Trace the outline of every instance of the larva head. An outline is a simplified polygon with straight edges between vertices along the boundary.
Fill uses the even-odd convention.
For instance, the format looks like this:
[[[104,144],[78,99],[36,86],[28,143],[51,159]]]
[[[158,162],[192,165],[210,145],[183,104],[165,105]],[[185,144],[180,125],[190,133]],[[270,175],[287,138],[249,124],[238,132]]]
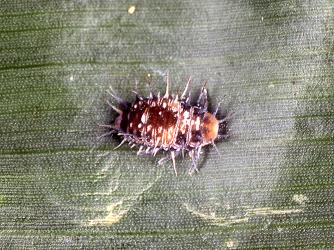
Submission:
[[[206,112],[203,117],[202,132],[204,144],[208,144],[213,142],[213,141],[217,139],[218,135],[219,126],[219,122],[214,115],[208,112]]]

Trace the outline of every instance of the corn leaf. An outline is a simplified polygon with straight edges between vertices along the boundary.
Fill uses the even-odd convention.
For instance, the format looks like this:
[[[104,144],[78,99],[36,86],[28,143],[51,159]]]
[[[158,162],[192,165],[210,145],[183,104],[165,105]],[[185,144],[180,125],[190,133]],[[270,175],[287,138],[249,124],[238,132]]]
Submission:
[[[164,1],[158,0],[130,1],[40,1],[28,0],[24,1],[1,1],[0,8],[0,231],[1,248],[8,249],[26,248],[49,249],[73,248],[174,249],[322,248],[329,249],[334,247],[334,171],[334,140],[333,35],[333,1],[273,1],[265,0],[235,1]],[[110,87],[125,100],[134,100],[133,90],[145,96],[151,92],[165,91],[164,77],[168,71],[171,78],[173,93],[181,92],[189,76],[193,79],[191,96],[196,97],[204,81],[208,82],[211,111],[221,102],[220,114],[235,113],[229,125],[230,139],[217,143],[218,154],[212,147],[207,147],[201,156],[200,173],[191,176],[187,173],[191,163],[187,156],[176,160],[179,175],[175,176],[170,161],[163,166],[156,164],[163,154],[150,158],[136,156],[136,149],[125,146],[112,150],[119,142],[115,137],[101,136],[105,132],[98,124],[109,124],[114,116],[106,103],[113,100],[106,91]]]

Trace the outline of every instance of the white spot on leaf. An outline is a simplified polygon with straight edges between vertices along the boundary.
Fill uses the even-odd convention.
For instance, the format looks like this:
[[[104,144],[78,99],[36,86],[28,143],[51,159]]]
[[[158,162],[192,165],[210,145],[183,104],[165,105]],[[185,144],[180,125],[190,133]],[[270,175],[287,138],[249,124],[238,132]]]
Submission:
[[[301,205],[305,204],[308,200],[308,197],[302,194],[295,194],[294,196],[293,194],[292,200],[297,203]]]
[[[225,242],[227,248],[232,249],[235,247],[235,242],[233,240],[229,240]]]
[[[131,5],[130,7],[129,5],[128,12],[130,15],[134,14],[134,13],[136,9],[137,8],[133,5]]]

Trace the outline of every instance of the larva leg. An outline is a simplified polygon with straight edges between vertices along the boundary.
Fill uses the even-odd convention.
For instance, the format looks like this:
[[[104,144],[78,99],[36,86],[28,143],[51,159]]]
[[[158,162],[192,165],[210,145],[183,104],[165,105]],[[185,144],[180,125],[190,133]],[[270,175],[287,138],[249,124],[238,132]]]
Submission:
[[[127,140],[125,137],[121,142],[122,143],[118,143],[120,144],[113,149],[115,150],[122,146]]]
[[[203,108],[203,111],[207,111],[208,104],[207,95],[207,90],[206,88],[207,82],[205,82],[202,87],[201,90],[201,92],[199,96],[197,101],[197,105]]]
[[[102,124],[98,124],[99,127],[106,128],[110,129],[111,130],[97,137],[98,140],[103,139],[101,138],[106,137],[112,135],[114,132],[115,134],[115,127],[112,125]]]
[[[107,100],[107,104],[115,111],[120,115],[124,114],[123,113],[120,109],[117,108],[112,104],[108,101]]]
[[[112,135],[114,132],[115,131],[110,131],[108,132],[107,132],[97,137],[98,140],[100,140],[105,137]]]
[[[165,93],[164,98],[168,98],[169,96],[170,81],[169,76],[169,72],[167,72],[166,77],[166,89]]]
[[[171,154],[165,157],[161,158],[158,162],[159,165],[162,165],[168,161],[172,160],[173,164],[173,166],[176,176],[177,174],[176,166],[175,162],[175,158],[180,154],[180,151],[171,151]]]
[[[235,112],[229,112],[223,119],[219,120],[219,123],[229,122],[235,115]]]
[[[186,99],[185,98],[187,93],[190,85],[191,83],[191,77],[189,77],[189,78],[186,85],[184,90],[180,98],[180,100]],[[187,98],[188,100],[189,96],[189,94]]]
[[[172,161],[175,174],[177,177],[177,171],[175,161],[175,152],[173,151],[171,151],[171,157]]]
[[[126,103],[125,100],[123,100],[120,96],[119,98],[111,87],[110,85],[109,90],[107,90],[107,93],[113,97],[118,103]]]
[[[220,101],[217,105],[216,109],[215,110],[212,114],[215,116],[217,115],[219,108],[221,104],[221,103]]]
[[[199,172],[198,167],[197,169],[199,157],[201,148],[198,149],[189,151],[189,155],[192,161],[192,165],[190,169],[189,170],[189,174],[191,175],[195,172]]]

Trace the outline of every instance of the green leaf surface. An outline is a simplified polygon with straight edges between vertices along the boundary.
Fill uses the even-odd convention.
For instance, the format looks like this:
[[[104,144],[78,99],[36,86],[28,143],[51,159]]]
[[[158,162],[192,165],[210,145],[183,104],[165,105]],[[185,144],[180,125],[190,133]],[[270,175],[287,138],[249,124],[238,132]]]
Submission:
[[[50,248],[197,249],[301,248],[305,249],[334,248],[334,110],[333,62],[334,40],[333,1],[252,0],[246,1],[163,1],[159,0],[129,1],[27,1],[0,1],[0,246],[5,249],[30,248],[45,249]],[[164,90],[163,78],[168,70],[171,76],[173,92],[181,91],[189,75],[193,78],[193,96],[197,95],[203,81],[207,81],[212,109],[221,101],[222,112],[236,112],[230,124],[230,140],[217,143],[218,153],[210,147],[203,151],[200,174],[189,176],[188,169],[191,164],[188,157],[177,159],[179,175],[175,176],[170,163],[158,167],[157,162],[162,155],[152,158],[138,157],[135,150],[125,146],[113,151],[118,141],[108,137],[98,140],[104,131],[97,125],[110,121],[111,117],[106,103],[110,98],[106,91],[110,85],[125,100],[133,100],[133,89],[144,95]]]

